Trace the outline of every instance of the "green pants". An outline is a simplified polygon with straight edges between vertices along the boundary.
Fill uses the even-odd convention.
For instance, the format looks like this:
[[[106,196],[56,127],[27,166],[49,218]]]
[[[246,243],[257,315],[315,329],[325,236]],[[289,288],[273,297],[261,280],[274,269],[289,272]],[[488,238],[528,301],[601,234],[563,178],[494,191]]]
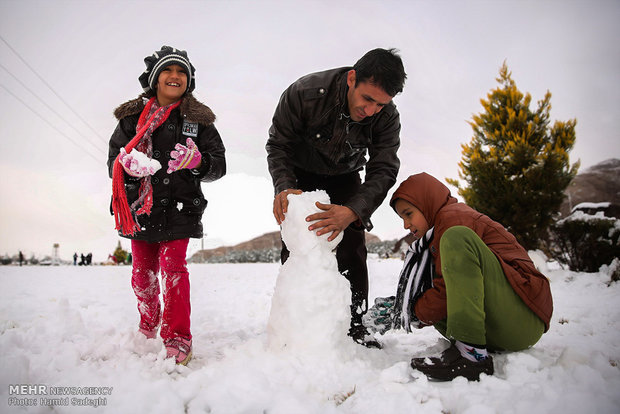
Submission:
[[[475,344],[485,345],[491,350],[501,350],[516,351],[528,348],[536,343],[544,333],[544,324],[513,290],[508,281],[496,256],[472,230],[463,226],[454,226],[445,231],[440,241],[441,269],[446,286],[447,304],[447,319],[433,325],[447,338]]]

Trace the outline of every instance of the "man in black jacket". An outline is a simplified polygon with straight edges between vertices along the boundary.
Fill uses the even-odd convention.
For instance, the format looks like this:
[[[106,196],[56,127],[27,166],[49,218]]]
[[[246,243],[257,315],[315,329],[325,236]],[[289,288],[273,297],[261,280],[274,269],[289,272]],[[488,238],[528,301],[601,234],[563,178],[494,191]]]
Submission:
[[[282,223],[288,204],[287,195],[320,189],[325,190],[330,197],[331,204],[316,203],[322,212],[308,216],[309,230],[316,231],[318,236],[329,233],[330,242],[344,231],[343,238],[337,249],[338,270],[350,281],[352,292],[352,315],[350,335],[358,343],[373,345],[365,337],[368,332],[362,324],[362,316],[367,311],[368,289],[368,274],[366,261],[365,230],[372,230],[370,216],[383,201],[388,191],[395,183],[400,163],[397,154],[400,142],[400,118],[392,98],[402,91],[406,76],[401,59],[394,50],[375,49],[368,52],[352,67],[345,67],[309,74],[299,79],[283,92],[275,112],[266,147],[268,164],[275,188],[273,212],[278,224]],[[288,257],[288,250],[283,245],[282,262]],[[361,182],[360,171],[365,168],[365,179]]]

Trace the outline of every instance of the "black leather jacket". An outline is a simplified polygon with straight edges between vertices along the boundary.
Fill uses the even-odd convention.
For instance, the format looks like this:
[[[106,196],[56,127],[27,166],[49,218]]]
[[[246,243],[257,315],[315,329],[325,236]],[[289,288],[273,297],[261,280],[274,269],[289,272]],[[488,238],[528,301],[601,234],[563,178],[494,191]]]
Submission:
[[[353,210],[360,218],[367,231],[373,227],[369,217],[383,201],[388,191],[395,183],[400,164],[397,153],[400,143],[400,120],[396,106],[392,103],[386,106],[377,114],[358,122],[352,121],[348,115],[346,74],[352,67],[345,67],[305,75],[285,90],[275,111],[266,146],[268,165],[273,181],[276,194],[288,188],[297,188],[295,168],[315,174],[330,176],[345,174],[366,169],[364,182],[357,193],[345,205]]]

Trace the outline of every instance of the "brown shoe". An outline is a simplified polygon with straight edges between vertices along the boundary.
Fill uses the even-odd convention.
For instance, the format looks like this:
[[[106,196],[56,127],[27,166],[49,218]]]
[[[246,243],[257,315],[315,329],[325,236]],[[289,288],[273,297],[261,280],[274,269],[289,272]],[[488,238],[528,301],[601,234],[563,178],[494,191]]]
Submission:
[[[453,344],[438,357],[413,358],[411,361],[411,367],[418,370],[423,373],[430,379],[438,381],[450,381],[459,376],[463,376],[469,380],[478,381],[481,373],[493,376],[494,370],[492,357],[490,355],[482,361],[477,362],[473,362],[463,357],[454,344]]]

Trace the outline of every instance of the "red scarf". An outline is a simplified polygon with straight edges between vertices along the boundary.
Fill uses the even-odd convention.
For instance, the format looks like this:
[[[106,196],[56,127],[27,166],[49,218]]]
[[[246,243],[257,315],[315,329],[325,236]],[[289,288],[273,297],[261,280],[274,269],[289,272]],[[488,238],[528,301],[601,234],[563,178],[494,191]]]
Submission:
[[[114,213],[116,225],[116,229],[120,231],[122,235],[133,235],[140,230],[133,215],[145,214],[150,215],[153,202],[152,191],[152,187],[150,184],[150,176],[144,177],[141,181],[140,196],[139,200],[143,200],[143,205],[139,210],[135,211],[136,203],[130,208],[125,190],[124,168],[119,161],[119,155],[114,162],[113,171],[113,193],[112,206]],[[171,105],[155,109],[153,106],[156,102],[156,98],[152,97],[147,103],[140,116],[136,129],[136,134],[125,147],[125,151],[129,153],[144,139],[149,142],[147,146],[152,148],[151,139],[152,132],[162,124],[169,116],[172,110],[179,106],[182,101],[179,101]]]

